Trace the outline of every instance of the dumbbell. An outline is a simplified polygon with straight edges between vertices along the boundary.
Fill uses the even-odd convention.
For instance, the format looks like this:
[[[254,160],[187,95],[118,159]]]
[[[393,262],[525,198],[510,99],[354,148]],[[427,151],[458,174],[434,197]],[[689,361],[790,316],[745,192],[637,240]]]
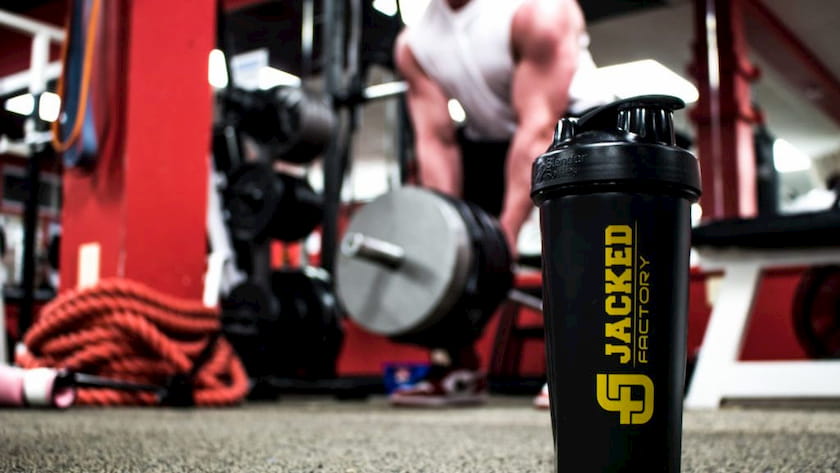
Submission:
[[[335,362],[343,341],[343,330],[337,304],[329,286],[328,276],[321,270],[314,268],[280,270],[272,274],[270,284],[256,281],[246,281],[236,286],[222,302],[222,321],[223,331],[242,360],[250,377],[254,379],[273,377],[304,379],[321,379],[335,377]]]
[[[421,188],[403,187],[383,195],[362,207],[353,215],[340,245],[335,272],[337,297],[350,318],[366,330],[403,342],[432,347],[446,346],[477,338],[490,316],[507,297],[512,286],[511,255],[497,221],[475,205]]]
[[[321,97],[299,88],[281,86],[267,90],[247,91],[236,89],[226,92],[224,98],[227,110],[238,119],[238,128],[267,147],[272,159],[298,164],[308,164],[323,152],[335,133],[336,119],[333,111]]]
[[[225,203],[229,216],[229,223],[233,237],[238,240],[248,242],[274,238],[287,242],[299,240],[310,234],[321,223],[323,212],[323,199],[309,184],[305,179],[274,171],[268,163],[253,162],[239,165],[230,176],[225,196]]]

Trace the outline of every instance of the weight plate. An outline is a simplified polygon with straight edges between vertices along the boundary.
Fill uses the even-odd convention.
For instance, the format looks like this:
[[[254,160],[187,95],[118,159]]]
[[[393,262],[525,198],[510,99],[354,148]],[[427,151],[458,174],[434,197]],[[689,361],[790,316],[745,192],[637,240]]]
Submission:
[[[275,177],[275,173],[268,164],[261,163],[246,163],[237,167],[230,177],[225,197],[226,208],[229,214],[229,224],[234,238],[243,241],[251,241],[263,238],[272,224],[276,210],[282,196],[282,181]]]
[[[297,88],[283,88],[277,90],[278,113],[280,117],[281,136],[276,139],[277,144],[272,151],[273,159],[299,164],[308,164],[325,151],[335,132],[335,125],[336,121],[334,113],[324,100]]]
[[[813,358],[840,358],[840,266],[822,266],[808,269],[803,275],[797,287],[794,299],[793,310],[793,323],[796,336],[806,353]]]
[[[273,361],[276,365],[275,373],[279,376],[314,379],[331,378],[335,376],[335,364],[341,348],[343,339],[343,330],[336,302],[326,277],[314,268],[276,270],[272,275],[272,285],[274,293],[280,303],[280,322],[275,337],[275,343],[278,348],[278,357]]]
[[[442,197],[432,192],[414,187],[404,187],[388,193],[365,205],[355,213],[347,229],[347,234],[358,233],[398,245],[405,250],[405,261],[396,269],[338,253],[335,272],[337,296],[352,319],[367,330],[387,336],[402,336],[432,326],[447,314],[463,293],[473,256],[473,250],[465,223],[453,206]]]
[[[250,377],[256,378],[273,373],[277,348],[272,336],[278,324],[279,304],[271,291],[259,283],[249,280],[238,284],[222,302],[222,312],[221,321],[223,333],[242,361]]]
[[[309,235],[323,220],[323,197],[317,193],[305,179],[278,172],[277,177],[282,183],[283,192],[271,232],[274,237],[282,241],[289,242],[301,240]]]

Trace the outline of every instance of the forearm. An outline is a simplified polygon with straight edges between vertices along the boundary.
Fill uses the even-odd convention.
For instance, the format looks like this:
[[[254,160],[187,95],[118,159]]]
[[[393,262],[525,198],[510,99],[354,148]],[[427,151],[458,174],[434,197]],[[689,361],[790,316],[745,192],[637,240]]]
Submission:
[[[533,209],[533,204],[530,197],[532,162],[541,154],[545,152],[553,137],[553,124],[547,123],[537,126],[524,126],[519,128],[513,139],[506,163],[506,185],[504,205],[500,221],[513,253],[517,254],[515,244],[521,228]]]
[[[405,34],[399,34],[395,49],[395,59],[398,70],[409,85],[407,101],[415,136],[415,148],[421,185],[454,196],[461,196],[461,161],[454,128],[449,115],[446,96],[440,86],[428,77],[417,62],[407,42]]]
[[[514,75],[512,89],[512,99],[518,118],[518,127],[508,156],[507,171],[507,187],[501,222],[510,243],[514,244],[520,230],[533,208],[530,199],[531,166],[535,158],[546,151],[552,139],[556,121],[562,116],[568,105],[568,91],[576,69],[580,48],[579,40],[584,24],[583,17],[575,1],[557,1],[549,2],[528,2],[517,11],[512,29],[512,41],[519,56]]]
[[[462,174],[460,155],[460,151],[456,143],[446,140],[421,139],[417,139],[416,152],[419,168],[420,180],[422,186],[442,192],[446,194],[458,197],[461,195]]]

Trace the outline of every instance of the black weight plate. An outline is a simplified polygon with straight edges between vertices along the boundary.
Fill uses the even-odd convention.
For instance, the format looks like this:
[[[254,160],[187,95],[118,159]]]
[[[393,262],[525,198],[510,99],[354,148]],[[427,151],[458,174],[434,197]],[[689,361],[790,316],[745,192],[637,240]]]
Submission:
[[[257,335],[260,331],[260,326],[272,323],[277,320],[277,303],[272,294],[257,283],[250,281],[245,281],[234,287],[229,294],[222,302],[222,320],[226,331],[246,335]]]
[[[278,205],[271,233],[273,237],[287,242],[298,241],[308,236],[323,221],[323,197],[317,193],[305,179],[292,176],[282,173],[278,173],[277,178],[282,182],[283,194]]]
[[[270,166],[264,163],[246,163],[237,167],[229,178],[228,186],[225,195],[225,205],[229,215],[229,224],[233,237],[242,241],[250,241],[259,240],[265,237],[273,223],[277,207],[281,200],[283,192],[283,182],[275,177],[275,173]]]
[[[332,110],[324,101],[307,93],[301,89],[293,88],[280,88],[277,92],[277,97],[282,135],[276,139],[278,145],[274,147],[272,155],[274,159],[299,164],[308,164],[325,151],[335,132],[336,119]]]
[[[476,269],[477,285],[475,291],[473,304],[482,310],[483,314],[482,323],[488,319],[506,297],[512,285],[511,257],[497,221],[481,208],[474,204],[466,202],[462,202],[465,217],[468,222],[468,226],[474,227],[473,233],[475,237],[479,262]]]
[[[277,375],[289,377],[312,379],[321,379],[335,376],[335,365],[343,340],[343,331],[336,302],[325,279],[313,273],[316,271],[308,267],[306,271],[297,269],[276,271],[272,276],[273,290],[283,309],[280,313],[280,324],[277,335],[277,342],[280,347],[280,357],[277,361]]]
[[[276,358],[276,345],[273,335],[277,330],[278,322],[279,304],[270,291],[257,282],[246,281],[236,286],[222,302],[222,315],[221,320],[223,333],[241,359],[249,375],[254,378],[271,374],[274,369],[272,360]]]
[[[840,358],[840,266],[823,266],[811,268],[805,271],[797,287],[793,307],[793,322],[796,336],[806,353],[813,358]]]

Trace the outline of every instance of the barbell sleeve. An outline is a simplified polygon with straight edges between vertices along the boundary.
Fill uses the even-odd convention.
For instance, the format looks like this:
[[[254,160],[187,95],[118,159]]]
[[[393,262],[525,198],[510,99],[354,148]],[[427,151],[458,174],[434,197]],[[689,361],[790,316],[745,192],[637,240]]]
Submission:
[[[399,268],[405,259],[405,250],[401,247],[395,244],[373,237],[358,233],[348,233],[343,239],[341,245],[341,252],[346,257],[362,259],[394,269]]]
[[[511,289],[508,294],[508,299],[521,305],[540,312],[543,312],[543,303],[542,299],[517,289]]]

